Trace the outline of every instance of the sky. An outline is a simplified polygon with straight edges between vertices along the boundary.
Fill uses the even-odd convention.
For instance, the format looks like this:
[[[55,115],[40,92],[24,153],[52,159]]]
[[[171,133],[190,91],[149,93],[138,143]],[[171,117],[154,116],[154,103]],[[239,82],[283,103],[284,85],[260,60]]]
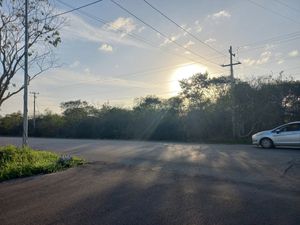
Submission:
[[[187,31],[181,29],[161,15],[142,0],[114,0],[117,4],[109,0],[103,1],[80,10],[63,15],[66,20],[64,27],[60,30],[62,42],[54,51],[59,67],[48,70],[32,81],[29,86],[29,92],[38,92],[37,101],[37,113],[43,113],[46,109],[56,113],[61,113],[60,103],[79,99],[84,100],[97,107],[101,107],[104,103],[121,107],[131,107],[134,103],[134,99],[151,95],[166,98],[174,96],[181,90],[177,81],[200,72],[208,72],[210,76],[229,75],[229,67],[220,66],[229,63],[229,48],[231,44],[237,60],[243,64],[234,67],[234,76],[244,80],[250,80],[257,76],[277,75],[283,70],[285,75],[292,76],[296,79],[300,79],[300,0],[221,0],[146,0],[152,5]],[[23,110],[23,93],[21,92],[4,103],[1,107],[0,114],[2,115]],[[71,10],[65,3],[75,8],[93,1],[94,0],[52,0],[57,13]],[[33,96],[29,94],[29,115],[33,113]],[[23,80],[23,73],[16,74],[15,82],[20,84]],[[131,14],[120,8],[118,4],[127,9]]]

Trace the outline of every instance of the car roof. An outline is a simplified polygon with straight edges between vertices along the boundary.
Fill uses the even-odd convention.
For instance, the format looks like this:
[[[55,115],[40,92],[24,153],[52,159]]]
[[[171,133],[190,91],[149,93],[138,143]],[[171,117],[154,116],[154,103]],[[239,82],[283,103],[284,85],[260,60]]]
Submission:
[[[300,123],[300,121],[293,121],[295,122],[286,123],[289,124]]]
[[[286,123],[276,127],[273,129],[277,129],[290,124],[300,123],[300,121],[295,121],[287,123]]]

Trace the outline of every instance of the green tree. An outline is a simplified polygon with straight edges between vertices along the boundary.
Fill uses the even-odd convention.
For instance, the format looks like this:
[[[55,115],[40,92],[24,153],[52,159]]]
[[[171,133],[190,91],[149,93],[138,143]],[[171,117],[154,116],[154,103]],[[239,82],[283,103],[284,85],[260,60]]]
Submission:
[[[44,115],[39,116],[36,120],[36,128],[35,130],[31,129],[32,135],[40,137],[62,137],[66,136],[63,133],[63,129],[65,125],[65,121],[62,115],[55,114],[50,111],[46,111]]]
[[[0,134],[3,135],[9,135],[16,136],[21,134],[22,130],[22,117],[21,112],[19,112],[15,113],[9,114],[4,117],[0,118]]]

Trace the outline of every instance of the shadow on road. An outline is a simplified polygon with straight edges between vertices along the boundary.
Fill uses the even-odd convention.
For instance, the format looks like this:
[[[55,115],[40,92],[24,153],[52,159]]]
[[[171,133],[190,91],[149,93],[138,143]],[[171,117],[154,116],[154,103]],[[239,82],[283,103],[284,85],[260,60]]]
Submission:
[[[244,224],[281,224],[298,225],[299,219],[300,198],[299,187],[299,167],[294,167],[283,177],[282,173],[292,159],[300,158],[297,151],[273,150],[261,150],[246,146],[199,145],[167,144],[161,143],[96,141],[92,142],[84,141],[62,143],[53,141],[52,146],[64,153],[79,154],[89,159],[91,163],[62,172],[48,175],[0,183],[0,217],[1,225],[16,224],[30,225],[39,224],[68,224],[72,225],[107,224],[117,225],[152,224],[221,224],[239,225]],[[43,147],[44,139],[34,144],[38,147]]]

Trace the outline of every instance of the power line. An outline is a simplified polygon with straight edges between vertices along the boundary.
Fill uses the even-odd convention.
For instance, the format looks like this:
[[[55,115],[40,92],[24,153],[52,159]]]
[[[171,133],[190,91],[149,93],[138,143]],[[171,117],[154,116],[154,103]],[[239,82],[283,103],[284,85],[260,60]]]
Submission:
[[[266,42],[280,44],[284,44],[291,41],[294,41],[300,38],[300,31],[295,31],[297,32],[294,32],[282,35],[276,36],[258,41],[248,43],[248,44],[239,45],[237,48],[237,49],[242,49],[240,50],[238,51],[246,52],[255,50],[260,49],[265,47],[266,43]],[[219,56],[211,58],[211,60],[220,58],[223,56]],[[246,47],[250,47],[249,49],[246,49]],[[252,45],[253,46],[255,47],[252,48]],[[240,48],[245,48],[243,49]]]
[[[300,31],[295,31],[297,32],[294,32],[286,34],[275,36],[265,39],[258,41],[252,42],[238,46],[240,47],[238,48],[245,47],[259,45],[262,43],[272,41],[280,41],[282,39],[290,38],[294,37],[298,37],[300,35]]]
[[[93,15],[92,17],[86,13],[84,12],[82,13],[90,17],[95,19],[95,18]],[[133,75],[136,73],[131,73],[133,74],[124,74],[127,75]],[[102,23],[106,24],[109,22],[105,22],[101,21]],[[58,0],[58,1],[66,5],[68,4],[63,3],[63,2]],[[69,5],[68,7],[70,7]],[[74,10],[73,9],[73,11],[74,11]],[[194,64],[194,63],[193,62],[193,64]],[[117,78],[118,78],[118,77],[117,76]]]
[[[249,2],[259,7],[279,16],[295,23],[299,25],[300,24],[299,21],[297,21],[291,18],[279,13],[276,11],[266,7],[252,0],[246,0]]]
[[[280,4],[285,6],[286,7],[299,13],[300,11],[299,9],[294,8],[290,6],[286,3],[279,0],[272,0],[275,1]]]
[[[181,48],[182,48],[191,53],[208,62],[215,65],[219,65],[213,61],[210,60],[202,56],[188,48],[184,46],[177,42],[178,41],[173,40],[163,33],[148,23],[143,20],[127,9],[120,4],[114,1],[115,0],[110,0],[110,1],[123,10],[138,20],[145,25],[159,34],[167,39],[168,41],[173,43]]]
[[[188,31],[188,30],[181,26],[161,11],[155,7],[146,0],[142,0],[148,5],[159,13],[177,26],[192,37],[213,50],[224,56],[226,56],[225,54],[208,44],[201,40],[192,33]],[[60,0],[56,0],[59,2],[73,9],[64,12],[53,15],[52,17],[55,17],[70,13],[75,11],[79,11],[79,10],[98,3],[104,0],[99,0],[80,6],[75,8],[66,3],[65,3]],[[116,29],[116,27],[114,27],[114,29],[122,32],[128,34],[126,35],[130,36],[151,46],[156,48],[158,47],[154,44],[143,38],[142,37],[135,34],[131,34],[126,32],[126,31],[120,29]],[[108,24],[109,22],[91,15],[83,11],[79,12],[81,13],[104,24]],[[282,2],[278,0],[273,0],[291,9],[295,9],[291,7],[290,7],[285,3]],[[298,30],[297,32],[291,33],[286,35],[292,35],[292,34],[296,35],[300,34]],[[263,40],[258,42],[264,42],[278,37],[273,37],[273,38]],[[258,6],[259,4],[251,0],[247,0]],[[238,47],[242,47],[252,45],[253,43],[250,44]],[[281,35],[277,38],[284,36],[287,36],[285,35]],[[170,53],[173,54],[175,53]]]
[[[292,41],[298,40],[300,37],[300,36],[296,37],[292,37],[284,40],[271,41],[270,43],[280,45],[285,44]],[[243,48],[243,47],[245,48],[240,50],[243,52],[245,52],[261,49],[267,47],[266,44],[261,44],[257,46],[252,48],[251,47],[248,49],[247,50],[247,46],[244,46],[238,48]]]
[[[277,62],[281,60],[291,60],[298,59],[300,56],[294,57],[288,56],[284,56],[286,57],[283,57],[279,59],[274,59],[267,62],[263,64],[260,65],[266,65],[272,63]]]
[[[174,69],[183,67],[191,65],[200,64],[196,62],[192,62],[194,63],[190,63],[173,66],[160,67],[143,70],[130,73],[127,73],[121,74],[114,76],[110,77],[113,79],[116,78],[128,77],[132,77],[136,76],[140,74],[145,74],[155,72],[160,72],[174,70]],[[83,80],[76,83],[60,86],[53,89],[51,90],[62,89],[60,88],[70,87],[82,84],[91,82],[91,81],[95,82],[99,81],[103,81],[103,79],[95,79],[91,80]],[[216,75],[219,73],[209,73],[209,75]],[[166,83],[164,82],[160,82],[160,84],[162,83]],[[170,80],[167,83],[172,81]]]
[[[97,3],[102,1],[104,0],[100,0],[89,3],[76,8],[74,8],[71,6],[59,0],[56,0],[59,2],[73,9],[55,15],[53,16],[58,16],[72,12],[76,11],[89,6]],[[142,41],[153,47],[157,48],[157,46],[153,45],[154,44],[148,41],[149,40],[144,39],[138,35],[132,34],[125,32],[125,33],[133,38],[138,39],[136,40]],[[104,24],[108,24],[109,22],[106,21],[91,15],[83,11],[79,12],[81,13]],[[297,35],[299,34],[299,30],[298,32],[291,33],[286,35],[282,35],[261,41],[258,42],[262,42],[270,40],[274,40],[274,38],[278,38],[284,36],[293,35]],[[190,33],[190,32],[182,27],[174,21],[173,21],[169,18],[167,18],[176,24],[185,31],[185,32]],[[167,53],[176,55],[182,57],[184,56],[180,55],[168,51]],[[155,7],[150,4],[150,3],[145,0],[144,0],[147,4],[153,8]],[[298,37],[294,37],[294,39],[284,40],[286,41],[290,41],[300,38]],[[252,45],[257,43],[257,42],[254,42],[244,46],[247,46]],[[119,31],[120,31],[124,33],[124,31],[120,29],[115,29]],[[162,12],[155,8],[158,12],[162,14]],[[192,60],[190,58],[186,57],[184,57],[190,60]],[[253,50],[260,48],[258,47]],[[251,2],[253,1],[249,0],[247,0]],[[166,15],[163,16],[167,17]],[[199,41],[201,42],[200,38]],[[158,49],[162,50],[161,48]],[[242,47],[244,47],[243,46],[239,46]],[[199,62],[194,62],[197,63]]]
[[[159,72],[171,70],[182,67],[190,65],[196,64],[198,63],[189,63],[187,64],[172,66],[161,67],[153,68],[146,70],[138,71],[130,73],[120,74],[116,76],[111,77],[112,79],[117,78],[121,78],[125,76],[127,77],[130,76],[130,77],[135,76],[141,74],[149,73],[154,72]],[[94,79],[92,80],[84,80],[68,85],[64,85],[56,88],[54,89],[58,89],[62,88],[69,87],[86,83],[93,81],[93,82],[100,81],[104,81],[101,79]],[[266,63],[264,64],[269,64],[273,62],[275,62],[279,60],[294,59],[290,57],[284,57],[284,58],[273,60]],[[169,80],[166,82],[160,82],[160,84],[163,83],[168,83],[177,80]],[[209,75],[217,75],[213,73]]]
[[[264,67],[263,66],[273,63],[275,63],[281,60],[287,61],[288,60],[293,60],[298,58],[300,57],[291,57],[288,56],[278,59],[271,60],[263,64],[258,64],[260,65],[255,64],[251,65],[248,65],[248,67],[246,67],[243,65],[242,65],[245,70],[249,70],[249,69],[253,70],[253,68],[259,69],[262,70],[269,72],[272,72],[268,69],[267,69]],[[295,67],[284,69],[281,70],[285,71],[290,71],[295,69],[299,67],[297,66]],[[235,69],[238,70],[240,69]],[[252,73],[254,73],[253,71]]]
[[[156,47],[155,45],[147,40],[140,36],[135,34],[129,33],[123,29],[121,29],[115,26],[108,21],[105,21],[105,20],[90,14],[85,12],[85,11],[78,10],[79,12],[77,13],[82,14],[89,18],[97,21],[103,24],[104,25],[106,25],[111,24],[109,25],[114,28],[114,31],[118,31],[119,32],[127,35],[131,37],[132,38],[136,39],[145,43],[152,46],[152,47]],[[74,11],[76,11],[72,9],[76,9],[74,7],[60,0],[55,0],[58,2],[70,8]]]
[[[224,56],[227,56],[222,52],[220,51],[203,41],[196,36],[192,33],[183,27],[181,26],[176,22],[160,10],[156,7],[154,6],[146,0],[142,0],[153,9],[156,11],[161,15],[174,24],[182,30],[188,34],[196,40],[202,44],[208,47],[218,53]]]
[[[77,7],[72,9],[61,13],[56,14],[50,17],[51,18],[61,16],[75,11],[79,10],[83,8],[85,8],[92,5],[96,4],[104,0],[98,0],[93,2]]]
[[[100,18],[90,14],[80,10],[77,12],[86,16],[103,24],[104,25],[108,25],[108,24],[114,28],[114,31],[118,31],[125,34],[134,39],[136,39],[144,43],[145,43],[154,48],[167,53],[168,54],[174,55],[178,57],[184,58],[190,61],[192,61],[196,63],[200,63],[201,64],[203,62],[199,62],[189,57],[183,55],[177,54],[166,49],[167,48],[162,48],[158,46],[157,45],[157,44],[150,42],[152,41],[147,40],[140,36],[136,34],[132,33],[128,33],[128,32],[117,27],[111,24],[111,23]],[[74,8],[72,6],[60,0],[57,0],[57,1],[66,6],[70,8]],[[218,69],[216,70],[223,71],[219,69]],[[216,64],[217,65],[219,66],[220,65]]]

